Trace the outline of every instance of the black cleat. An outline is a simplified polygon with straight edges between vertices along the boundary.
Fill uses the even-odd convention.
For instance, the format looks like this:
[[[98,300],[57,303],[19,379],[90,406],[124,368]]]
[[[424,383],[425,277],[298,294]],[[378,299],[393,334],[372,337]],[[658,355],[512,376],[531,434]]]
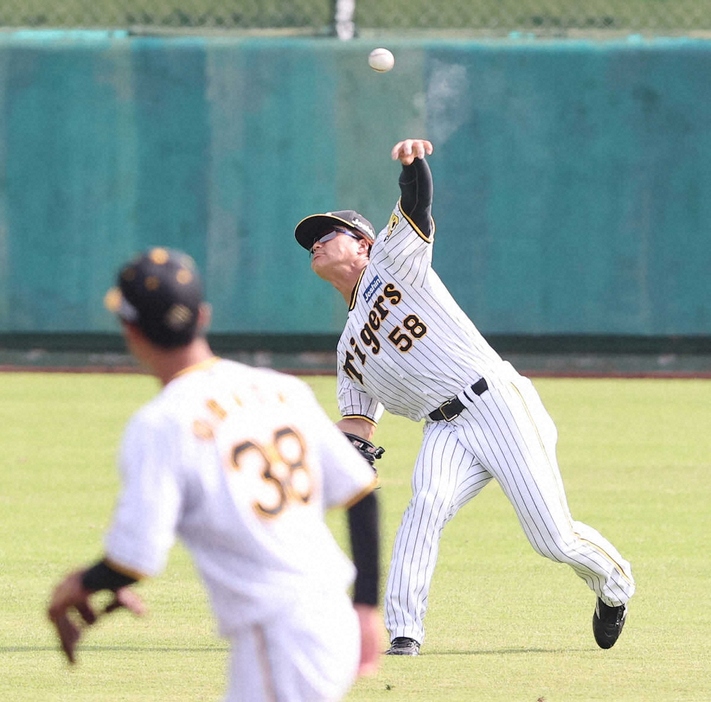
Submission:
[[[616,642],[620,635],[626,620],[627,614],[627,609],[626,605],[614,606],[608,606],[598,597],[593,618],[593,631],[596,642],[601,649],[610,649]]]
[[[392,640],[390,648],[384,653],[387,655],[394,655],[415,656],[419,655],[420,644],[412,638],[406,637],[397,637]]]

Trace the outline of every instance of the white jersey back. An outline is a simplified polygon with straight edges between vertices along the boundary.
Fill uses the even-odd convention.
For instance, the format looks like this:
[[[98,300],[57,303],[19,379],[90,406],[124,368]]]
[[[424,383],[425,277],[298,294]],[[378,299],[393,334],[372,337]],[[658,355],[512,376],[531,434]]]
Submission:
[[[458,305],[432,268],[432,239],[423,234],[401,210],[399,201],[386,228],[380,232],[371,249],[370,259],[353,293],[347,322],[338,344],[339,407],[343,416],[365,416],[377,421],[382,413],[381,403],[391,413],[418,420],[480,378],[494,373],[503,364],[501,359]]]
[[[346,590],[354,578],[354,567],[338,547],[322,518],[325,508],[352,502],[374,487],[373,471],[319,407],[309,388],[299,379],[215,358],[173,379],[160,394],[133,416],[123,437],[121,461],[123,488],[106,541],[106,557],[124,569],[151,576],[163,570],[176,532],[187,546],[208,589],[221,632],[229,636],[242,627],[292,606],[301,597]]]

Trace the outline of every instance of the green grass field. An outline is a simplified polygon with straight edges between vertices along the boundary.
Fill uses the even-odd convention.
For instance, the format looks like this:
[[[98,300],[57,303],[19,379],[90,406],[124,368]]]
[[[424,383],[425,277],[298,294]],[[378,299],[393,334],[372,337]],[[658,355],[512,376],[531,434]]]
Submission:
[[[647,380],[539,379],[535,382],[560,431],[559,455],[573,515],[603,531],[632,563],[638,586],[625,631],[615,649],[602,652],[593,641],[590,622],[595,598],[570,570],[533,554],[498,487],[493,484],[461,511],[444,532],[440,560],[431,593],[427,637],[420,658],[383,658],[380,674],[358,682],[348,701],[393,700],[534,702],[688,700],[711,700],[711,559],[709,553],[711,477],[711,380]],[[60,656],[43,610],[52,584],[72,566],[100,556],[102,533],[110,517],[117,485],[114,461],[120,435],[128,416],[157,390],[151,378],[125,375],[2,374],[0,380],[3,465],[0,474],[0,699],[15,702],[217,701],[223,691],[226,645],[216,637],[205,597],[184,550],[177,545],[165,574],[139,586],[151,614],[140,621],[120,612],[90,631],[79,653],[79,665],[71,670]],[[385,559],[389,556],[394,533],[409,496],[409,473],[419,442],[419,425],[386,415],[376,437],[388,451],[380,463]],[[335,419],[334,378],[308,379]],[[335,532],[344,539],[342,514],[328,516]]]

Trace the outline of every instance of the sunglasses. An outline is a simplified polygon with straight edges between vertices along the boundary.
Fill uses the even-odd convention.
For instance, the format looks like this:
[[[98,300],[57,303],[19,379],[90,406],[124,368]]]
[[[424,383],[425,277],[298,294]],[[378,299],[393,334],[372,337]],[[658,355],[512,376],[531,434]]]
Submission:
[[[362,238],[349,230],[343,228],[335,227],[325,234],[315,240],[309,252],[312,256],[314,252],[313,248],[316,243],[325,243],[333,239],[340,234],[344,234],[352,238],[357,239]]]

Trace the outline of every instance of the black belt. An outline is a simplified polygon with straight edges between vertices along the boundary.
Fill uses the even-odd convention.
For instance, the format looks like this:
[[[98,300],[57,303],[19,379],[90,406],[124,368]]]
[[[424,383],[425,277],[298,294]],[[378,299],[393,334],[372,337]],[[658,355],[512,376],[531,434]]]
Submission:
[[[466,407],[457,397],[455,397],[445,402],[427,416],[433,421],[439,421],[443,420],[450,421],[457,417],[463,412]],[[475,395],[480,396],[489,389],[485,378],[482,377],[469,388]]]

